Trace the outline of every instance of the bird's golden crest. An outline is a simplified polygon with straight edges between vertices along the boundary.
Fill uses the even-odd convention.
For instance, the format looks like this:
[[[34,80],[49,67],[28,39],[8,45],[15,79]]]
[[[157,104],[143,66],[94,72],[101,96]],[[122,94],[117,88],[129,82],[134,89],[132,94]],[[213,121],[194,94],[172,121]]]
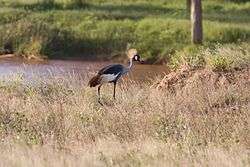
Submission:
[[[137,50],[135,49],[130,49],[127,51],[127,55],[129,59],[131,59],[136,55],[138,54]]]

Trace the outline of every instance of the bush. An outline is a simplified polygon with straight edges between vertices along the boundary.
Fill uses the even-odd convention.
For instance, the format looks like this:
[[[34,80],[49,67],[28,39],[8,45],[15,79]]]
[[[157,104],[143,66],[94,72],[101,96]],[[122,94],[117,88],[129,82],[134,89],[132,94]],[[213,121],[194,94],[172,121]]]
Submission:
[[[87,5],[87,1],[89,0],[70,0],[68,5],[72,7],[78,8],[79,7],[85,7]]]
[[[30,42],[24,43],[19,46],[17,52],[16,52],[17,54],[25,57],[29,59],[34,58],[44,57],[41,55],[43,51],[42,52],[44,42],[40,39],[31,38]]]
[[[157,57],[159,57],[167,55],[173,52],[173,50],[180,48],[184,45],[188,43],[189,35],[187,22],[183,21],[179,21],[160,19],[146,19],[139,22],[135,32],[136,38],[136,47],[139,48],[146,58],[151,59],[157,59]]]
[[[190,45],[186,47],[179,51],[178,51],[173,55],[171,57],[169,65],[172,69],[178,69],[182,64],[186,64],[190,66],[192,68],[199,68],[204,66],[205,62],[204,57],[200,54],[203,48],[203,47],[198,46],[194,45]]]
[[[0,17],[0,25],[6,24],[9,23],[13,23],[21,19],[22,19],[28,15],[28,13],[22,10],[18,11],[20,10],[8,10],[1,12]]]
[[[91,20],[87,20],[83,22],[75,29],[75,30],[82,42],[83,41],[90,41],[85,43],[82,47],[83,47],[85,51],[85,52],[89,52],[91,53],[105,55],[117,52],[123,51],[125,50],[128,43],[132,43],[136,40],[135,39],[134,33],[136,24],[132,21],[127,20],[123,21],[102,21],[92,22]]]
[[[250,57],[249,46],[245,45],[240,46],[232,45],[227,45],[223,46],[219,45],[212,49],[208,49],[203,52],[203,55],[206,60],[207,66],[214,70],[224,71],[227,70],[231,70],[236,69],[236,70],[244,68],[249,67],[250,63]]]
[[[13,24],[7,25],[0,27],[0,32],[1,38],[0,45],[3,49],[8,43],[11,47],[15,53],[29,53],[33,52],[34,55],[41,55],[52,56],[64,53],[67,51],[66,53],[70,52],[74,43],[70,43],[67,41],[74,41],[73,37],[65,30],[60,30],[55,27],[51,26],[51,25],[38,20],[29,21],[29,20],[24,19]]]
[[[218,42],[221,43],[230,43],[242,41],[246,41],[250,39],[250,30],[243,26],[239,26],[230,24],[222,24],[222,25],[215,22],[205,22],[204,25],[205,42],[206,41],[208,41],[210,43],[214,43]],[[212,27],[214,28],[211,28]]]
[[[178,69],[181,65],[185,64],[192,68],[192,69],[207,67],[213,69],[211,70],[221,71],[236,70],[243,69],[249,67],[250,61],[250,49],[247,43],[243,43],[239,44],[230,44],[224,45],[218,44],[214,46],[211,45],[207,46],[200,47],[200,46],[191,45],[186,47],[182,50],[177,52],[173,55],[171,57],[169,65],[172,69]]]

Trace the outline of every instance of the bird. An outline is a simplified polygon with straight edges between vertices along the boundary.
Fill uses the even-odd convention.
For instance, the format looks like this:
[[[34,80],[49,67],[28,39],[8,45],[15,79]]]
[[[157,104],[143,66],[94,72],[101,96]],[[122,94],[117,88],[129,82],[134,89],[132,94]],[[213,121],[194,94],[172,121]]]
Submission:
[[[101,105],[101,97],[100,93],[101,87],[103,84],[109,83],[113,83],[114,87],[113,88],[113,99],[116,99],[115,94],[116,96],[116,86],[118,79],[122,77],[123,75],[128,73],[133,65],[133,61],[137,61],[138,62],[143,63],[137,50],[133,48],[134,49],[129,49],[127,52],[127,56],[129,59],[129,65],[127,66],[121,65],[123,64],[112,64],[102,68],[103,69],[100,69],[96,75],[89,80],[88,84],[90,87],[94,87],[98,86],[98,90],[97,88],[98,94],[98,101]]]

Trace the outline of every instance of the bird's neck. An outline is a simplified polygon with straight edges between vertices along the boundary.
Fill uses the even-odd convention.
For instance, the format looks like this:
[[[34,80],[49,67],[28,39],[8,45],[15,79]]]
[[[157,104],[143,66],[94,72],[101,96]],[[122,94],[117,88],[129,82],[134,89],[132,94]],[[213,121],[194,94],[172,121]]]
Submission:
[[[129,72],[133,64],[133,60],[131,59],[129,59],[129,64],[123,72],[123,74],[125,74]]]
[[[131,59],[129,59],[129,66],[127,68],[130,70],[133,64],[133,60]]]

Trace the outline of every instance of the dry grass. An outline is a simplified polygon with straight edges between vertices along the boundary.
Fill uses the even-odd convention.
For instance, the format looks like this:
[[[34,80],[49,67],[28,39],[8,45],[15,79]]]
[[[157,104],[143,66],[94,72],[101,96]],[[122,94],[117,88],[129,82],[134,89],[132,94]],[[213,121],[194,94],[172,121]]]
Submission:
[[[7,77],[9,81],[5,82],[6,78],[0,82],[0,137],[1,141],[0,150],[5,153],[0,155],[0,166],[163,166],[246,166],[250,164],[249,158],[250,138],[249,134],[250,88],[249,82],[242,82],[225,87],[219,87],[203,82],[198,79],[175,93],[150,89],[148,84],[141,85],[130,82],[123,82],[118,90],[119,94],[116,101],[112,101],[111,88],[105,87],[103,96],[104,106],[98,105],[96,97],[96,91],[86,87],[86,81],[81,79],[77,76],[68,76],[64,78],[52,77],[48,80],[43,78],[36,79],[33,83],[25,83],[22,76]]]
[[[224,167],[233,166],[231,167],[246,166],[249,164],[249,159],[247,149],[235,146],[227,150],[223,148],[214,147],[202,148],[192,151],[187,148],[181,149],[177,146],[172,144],[164,143],[160,141],[151,140],[129,143],[122,143],[116,140],[101,140],[91,145],[86,145],[81,148],[77,147],[73,148],[69,151],[62,150],[58,151],[48,146],[36,147],[31,147],[15,145],[7,145],[1,146],[1,150],[4,150],[5,154],[0,154],[0,166],[34,166],[39,167],[60,166],[216,166]]]

